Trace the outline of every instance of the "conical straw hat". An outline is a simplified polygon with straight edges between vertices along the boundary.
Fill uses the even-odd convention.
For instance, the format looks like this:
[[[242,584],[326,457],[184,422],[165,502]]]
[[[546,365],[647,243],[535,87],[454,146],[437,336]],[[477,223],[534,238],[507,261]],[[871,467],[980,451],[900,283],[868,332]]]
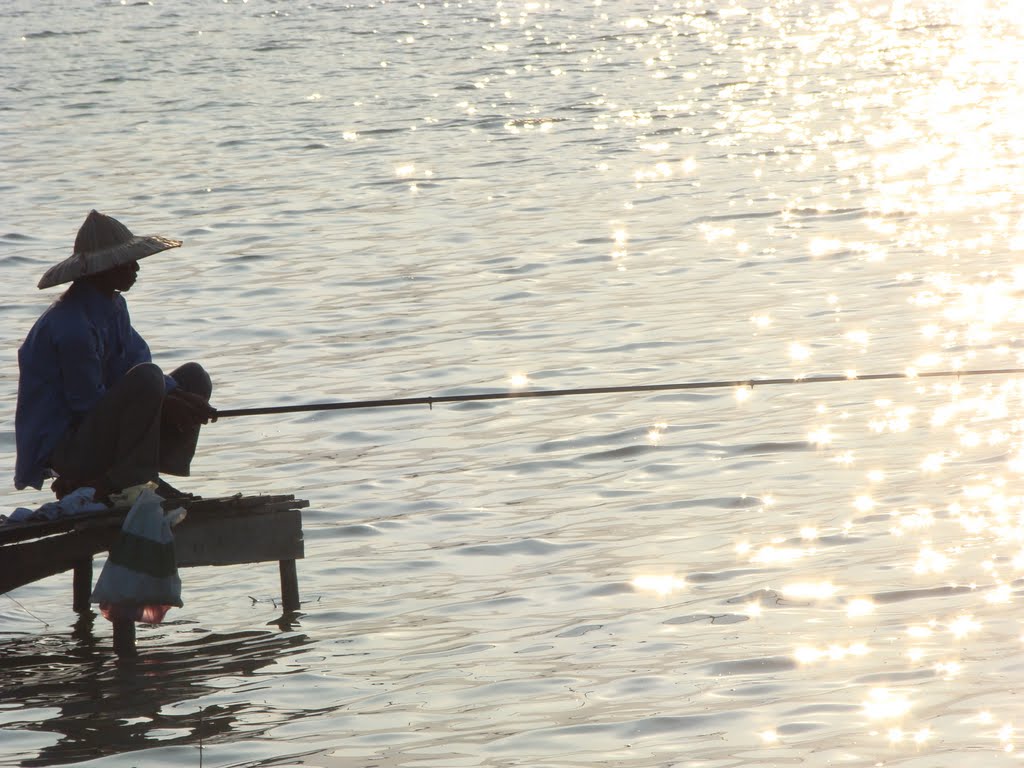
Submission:
[[[92,210],[78,231],[72,256],[48,269],[37,285],[42,289],[69,282],[85,276],[96,274],[168,249],[181,246],[183,242],[158,236],[136,236],[124,225],[115,219]]]

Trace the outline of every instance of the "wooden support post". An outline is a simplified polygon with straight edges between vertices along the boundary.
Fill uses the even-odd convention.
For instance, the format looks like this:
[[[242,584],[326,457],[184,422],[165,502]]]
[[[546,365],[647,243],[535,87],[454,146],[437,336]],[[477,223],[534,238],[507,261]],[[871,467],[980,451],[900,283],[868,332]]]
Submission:
[[[134,657],[138,655],[135,643],[136,635],[135,622],[133,618],[115,617],[112,622],[113,626],[113,642],[114,650],[118,657],[125,658]]]
[[[296,563],[295,559],[279,560],[279,563],[283,609],[285,613],[292,613],[298,611],[300,607],[300,603],[297,578]]]
[[[93,560],[90,556],[75,562],[73,570],[73,610],[80,613],[88,611],[90,607],[90,598],[92,586]]]

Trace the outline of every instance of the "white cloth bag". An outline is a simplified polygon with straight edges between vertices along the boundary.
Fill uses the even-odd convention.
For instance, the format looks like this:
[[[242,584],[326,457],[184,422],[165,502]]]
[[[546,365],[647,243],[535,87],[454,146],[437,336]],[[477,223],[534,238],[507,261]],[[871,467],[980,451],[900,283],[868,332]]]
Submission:
[[[161,497],[147,487],[138,496],[126,517],[120,535],[111,550],[93,591],[90,601],[100,604],[104,614],[108,614],[108,608],[133,607],[136,620],[162,620],[163,614],[172,606],[181,607],[181,582],[177,572],[171,523],[161,507]]]

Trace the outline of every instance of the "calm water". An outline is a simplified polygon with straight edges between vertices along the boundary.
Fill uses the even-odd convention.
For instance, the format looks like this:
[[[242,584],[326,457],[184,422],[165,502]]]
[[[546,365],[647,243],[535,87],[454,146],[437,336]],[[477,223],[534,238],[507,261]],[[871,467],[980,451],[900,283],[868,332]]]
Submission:
[[[213,373],[219,407],[502,390],[515,386],[554,388],[830,373],[1006,367],[1023,364],[1024,195],[1024,28],[1014,4],[997,0],[573,2],[242,2],[66,3],[8,0],[0,11],[0,211],[0,467],[13,476],[17,345],[56,292],[34,289],[41,272],[66,255],[90,207],[118,216],[135,231],[184,238],[185,248],[147,259],[130,299],[134,320],[166,368],[196,358]],[[189,489],[203,494],[285,492],[309,499],[300,623],[280,629],[276,566],[184,570],[185,607],[139,632],[140,662],[112,662],[110,625],[71,612],[69,575],[0,596],[0,761],[3,765],[416,767],[509,766],[1001,765],[1019,762],[1024,515],[1021,385],[1007,376],[625,395],[224,420],[206,429]],[[4,510],[49,498],[7,486]]]

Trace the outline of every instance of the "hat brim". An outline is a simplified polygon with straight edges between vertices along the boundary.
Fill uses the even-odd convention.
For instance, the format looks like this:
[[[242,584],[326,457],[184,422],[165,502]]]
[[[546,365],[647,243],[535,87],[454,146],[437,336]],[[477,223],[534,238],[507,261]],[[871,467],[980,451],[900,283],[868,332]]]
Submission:
[[[70,282],[83,277],[100,273],[124,264],[130,263],[162,251],[181,246],[183,242],[158,236],[134,236],[129,240],[114,247],[86,253],[76,253],[50,268],[39,281],[38,288],[43,289]]]

